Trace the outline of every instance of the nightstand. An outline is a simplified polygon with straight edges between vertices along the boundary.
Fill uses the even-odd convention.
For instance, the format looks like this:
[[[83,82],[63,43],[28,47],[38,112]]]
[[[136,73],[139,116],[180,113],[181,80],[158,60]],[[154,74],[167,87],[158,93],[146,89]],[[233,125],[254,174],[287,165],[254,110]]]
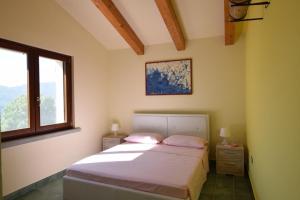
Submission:
[[[117,133],[119,134],[115,135],[112,133],[108,134],[107,134],[102,137],[102,151],[103,151],[119,144],[120,144],[124,142],[124,138],[128,136],[128,135],[121,133]]]
[[[228,145],[224,145],[218,144],[216,147],[216,167],[217,173],[222,174],[229,174],[239,176],[244,176],[244,150],[243,146],[232,147]]]

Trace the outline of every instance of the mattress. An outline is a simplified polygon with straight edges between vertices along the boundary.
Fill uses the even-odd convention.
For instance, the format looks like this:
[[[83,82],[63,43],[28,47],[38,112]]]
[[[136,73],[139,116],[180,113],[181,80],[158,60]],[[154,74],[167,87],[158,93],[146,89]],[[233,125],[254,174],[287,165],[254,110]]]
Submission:
[[[201,149],[171,146],[159,144],[123,143],[100,153],[85,158],[73,164],[67,171],[67,176],[74,177],[86,180],[95,181],[101,183],[124,187],[141,191],[164,195],[182,199],[191,198],[191,200],[196,200],[199,196],[202,185],[206,180],[206,175],[208,171],[208,154],[207,149]]]

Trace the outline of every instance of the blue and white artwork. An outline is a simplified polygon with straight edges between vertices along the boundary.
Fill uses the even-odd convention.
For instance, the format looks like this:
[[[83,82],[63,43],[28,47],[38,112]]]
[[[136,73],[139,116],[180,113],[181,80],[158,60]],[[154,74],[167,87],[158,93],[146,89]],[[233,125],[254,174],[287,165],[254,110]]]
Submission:
[[[181,60],[164,61],[154,62],[150,62],[146,63],[146,95],[171,95],[192,94],[192,59],[183,59]]]

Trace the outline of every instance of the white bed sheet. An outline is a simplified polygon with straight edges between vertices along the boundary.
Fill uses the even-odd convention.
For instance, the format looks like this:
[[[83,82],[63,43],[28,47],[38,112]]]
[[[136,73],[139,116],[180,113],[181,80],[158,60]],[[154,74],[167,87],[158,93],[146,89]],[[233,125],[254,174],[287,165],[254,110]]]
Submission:
[[[207,149],[199,149],[182,147],[178,147],[159,144],[155,145],[151,144],[125,143],[112,148],[79,161],[71,166],[67,171],[67,176],[109,184],[129,188],[137,190],[159,194],[182,199],[191,198],[191,200],[196,200],[199,196],[202,185],[206,180],[206,175],[208,171],[208,154]]]

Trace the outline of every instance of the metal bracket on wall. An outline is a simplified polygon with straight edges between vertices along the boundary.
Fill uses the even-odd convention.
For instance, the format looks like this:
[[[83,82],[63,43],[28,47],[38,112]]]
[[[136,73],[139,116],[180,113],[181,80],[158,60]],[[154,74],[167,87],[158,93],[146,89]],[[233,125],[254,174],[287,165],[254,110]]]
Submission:
[[[261,5],[265,5],[265,9],[266,8],[270,5],[270,2],[269,1],[265,1],[263,2],[249,3],[240,3],[232,4],[231,7],[244,6],[254,6]]]
[[[264,5],[266,9],[267,7],[268,9],[268,6],[272,3],[269,1],[262,1],[264,2],[248,3],[240,3],[232,4],[231,7],[249,6],[259,6]],[[231,22],[235,22],[250,21],[257,20],[261,20],[265,19],[262,17],[258,17],[260,18],[256,18],[240,19],[233,19],[229,21]]]

